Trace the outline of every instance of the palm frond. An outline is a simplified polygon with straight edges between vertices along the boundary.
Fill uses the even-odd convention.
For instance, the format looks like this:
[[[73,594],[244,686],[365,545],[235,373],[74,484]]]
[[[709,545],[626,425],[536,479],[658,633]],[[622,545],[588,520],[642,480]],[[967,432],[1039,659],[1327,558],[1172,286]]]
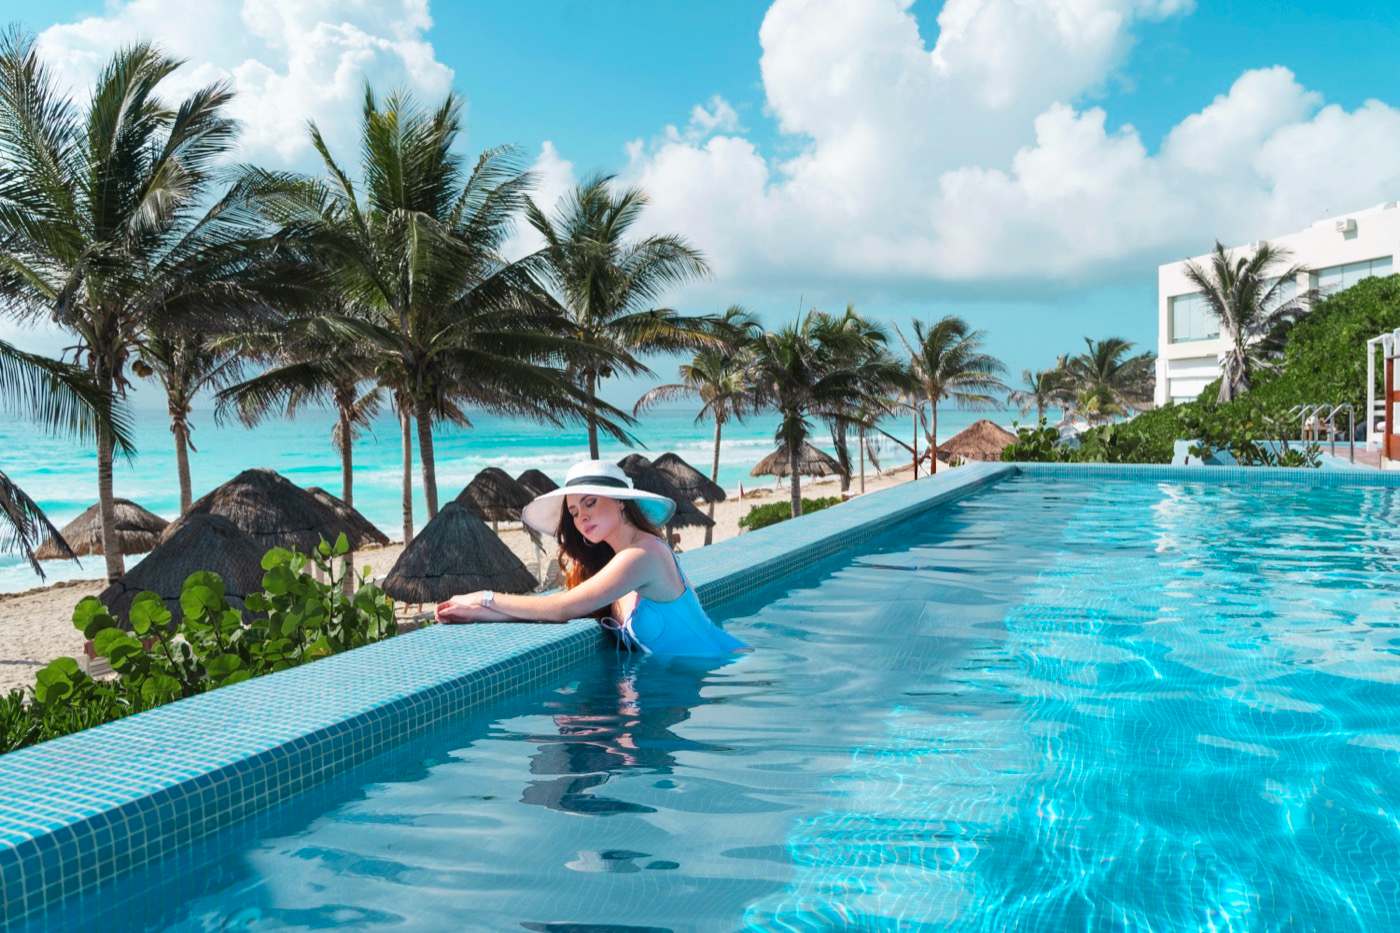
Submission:
[[[39,506],[16,484],[0,471],[0,550],[10,553],[18,552],[28,563],[41,580],[46,578],[42,567],[35,555],[35,550],[46,541],[51,542],[58,548],[64,558],[77,560],[76,556],[57,528],[52,524]]]
[[[6,407],[17,416],[35,421],[46,430],[76,437],[96,438],[99,426],[109,426],[117,450],[129,454],[134,451],[129,416],[124,406],[117,404],[111,395],[98,387],[88,373],[75,366],[25,352],[4,341],[0,341],[0,394]]]

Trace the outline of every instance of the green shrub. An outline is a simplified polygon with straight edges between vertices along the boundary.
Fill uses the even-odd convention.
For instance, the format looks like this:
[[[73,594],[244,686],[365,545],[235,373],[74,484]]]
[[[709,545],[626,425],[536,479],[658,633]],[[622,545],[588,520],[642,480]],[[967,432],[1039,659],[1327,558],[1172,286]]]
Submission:
[[[1297,444],[1282,452],[1260,442],[1297,436],[1299,425],[1290,409],[1300,404],[1326,403],[1355,405],[1358,423],[1363,422],[1366,391],[1366,340],[1400,326],[1400,274],[1383,278],[1370,278],[1320,301],[1289,333],[1278,368],[1254,372],[1252,390],[1224,405],[1217,403],[1218,381],[1208,386],[1194,401],[1144,412],[1125,422],[1092,428],[1082,434],[1077,448],[1058,445],[1056,432],[1042,423],[1036,428],[1019,428],[1017,440],[1003,452],[1003,460],[1129,463],[1169,463],[1176,439],[1196,440],[1191,454],[1202,457],[1227,450],[1240,465],[1318,466],[1320,458],[1318,446]]]
[[[73,624],[92,642],[95,654],[106,659],[118,676],[111,681],[96,681],[83,672],[73,658],[60,658],[38,671],[31,698],[18,689],[0,699],[0,753],[113,720],[152,707],[370,643],[396,632],[392,601],[361,574],[353,594],[344,592],[345,573],[337,565],[350,548],[343,534],[333,546],[323,541],[313,556],[273,547],[262,559],[264,592],[247,596],[245,613],[227,603],[222,579],[216,574],[198,571],[185,579],[180,596],[181,619],[177,622],[158,594],[143,591],[134,598],[123,627],[96,597],[84,597],[74,610]],[[306,572],[314,566],[324,580]]]
[[[1017,439],[1002,450],[1001,459],[1007,462],[1056,462],[1068,459],[1069,451],[1059,445],[1059,435],[1057,430],[1047,426],[1045,418],[1041,417],[1036,427],[1032,428],[1015,424]]]
[[[791,501],[785,500],[752,507],[748,513],[740,518],[738,523],[741,528],[752,531],[792,518]],[[807,514],[841,503],[843,499],[839,496],[813,499],[801,498],[802,514]]]

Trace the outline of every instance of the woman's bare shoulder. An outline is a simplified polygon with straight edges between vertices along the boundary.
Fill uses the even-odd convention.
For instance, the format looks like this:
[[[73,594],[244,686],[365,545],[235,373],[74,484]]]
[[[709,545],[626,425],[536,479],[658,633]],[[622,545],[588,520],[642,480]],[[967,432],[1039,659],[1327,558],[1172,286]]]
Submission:
[[[664,560],[669,560],[671,552],[665,543],[655,536],[649,534],[640,536],[633,542],[618,553],[623,554],[631,552],[639,555],[644,555],[648,558]]]
[[[668,565],[671,559],[671,551],[663,541],[651,535],[642,536],[618,553],[618,556],[629,555],[631,559],[646,566],[651,569],[663,569]]]

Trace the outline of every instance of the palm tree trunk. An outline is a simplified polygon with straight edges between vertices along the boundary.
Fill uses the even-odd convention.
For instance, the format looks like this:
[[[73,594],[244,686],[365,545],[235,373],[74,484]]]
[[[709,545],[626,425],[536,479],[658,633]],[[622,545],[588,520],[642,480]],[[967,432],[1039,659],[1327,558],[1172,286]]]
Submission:
[[[865,493],[865,431],[862,425],[858,430],[858,435],[860,471],[860,482],[859,486],[861,495]]]
[[[412,485],[413,458],[412,453],[412,422],[406,399],[401,401],[399,408],[401,427],[402,474],[402,506],[403,538],[405,547],[411,542],[414,534]]]
[[[416,405],[416,415],[422,475],[425,492],[425,497],[428,519],[432,520],[438,513],[438,503],[432,435],[432,418],[428,401],[420,398]]]
[[[588,397],[588,404],[587,423],[590,459],[596,460],[600,458],[596,416],[596,398],[597,376],[593,371],[589,371],[586,376],[586,389]]]
[[[800,517],[802,513],[800,474],[798,459],[800,454],[800,442],[796,435],[796,431],[788,429],[785,424],[784,439],[787,446],[788,462],[790,473],[790,497],[791,513],[793,518]]]
[[[113,484],[113,463],[114,441],[110,427],[99,426],[97,438],[99,511],[101,522],[101,535],[108,583],[114,582],[124,575],[124,563],[116,533],[116,524]],[[94,370],[98,387],[110,393],[114,387],[113,373],[101,361]]]
[[[847,493],[850,487],[849,452],[847,441],[847,428],[845,422],[837,421],[832,427],[833,441],[836,449],[838,461],[843,468],[843,472],[839,479],[841,493]]]
[[[351,436],[352,425],[348,408],[340,404],[338,411],[340,437],[339,452],[341,456],[342,484],[342,500],[348,507],[353,508],[353,454]],[[341,589],[346,596],[353,596],[355,583],[354,560],[353,548],[342,559],[342,568]]]
[[[931,400],[931,411],[929,441],[929,450],[931,462],[931,474],[936,474],[938,466],[937,449],[937,400]]]
[[[340,406],[339,411],[341,468],[342,472],[342,499],[349,507],[353,508],[353,453],[351,436],[352,428],[350,413],[346,407]]]
[[[192,503],[192,488],[188,450],[189,446],[188,435],[188,428],[183,418],[178,412],[172,411],[172,423],[171,428],[175,442],[180,502],[180,514],[183,515],[189,511]]]
[[[918,469],[919,463],[918,446],[919,423],[917,407],[911,403],[911,410],[913,417],[913,445],[912,449],[913,459],[913,478],[918,479]]]
[[[717,483],[720,461],[721,439],[723,419],[716,417],[715,422],[715,436],[711,478],[713,482]],[[713,540],[713,525],[705,529],[704,545],[710,545]],[[707,514],[712,520],[714,513],[714,502],[710,501],[707,507]]]

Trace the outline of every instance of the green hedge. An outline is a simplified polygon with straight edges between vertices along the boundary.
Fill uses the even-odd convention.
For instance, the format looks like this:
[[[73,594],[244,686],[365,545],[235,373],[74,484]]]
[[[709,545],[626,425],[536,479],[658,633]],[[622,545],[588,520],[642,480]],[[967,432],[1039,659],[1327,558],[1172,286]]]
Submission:
[[[741,528],[752,531],[790,519],[792,516],[790,499],[783,501],[770,503],[754,507],[745,515],[740,518],[738,523]],[[803,515],[842,503],[842,497],[824,497],[815,499],[801,498]]]
[[[1316,451],[1295,451],[1281,460],[1257,441],[1295,436],[1299,425],[1289,409],[1304,403],[1351,403],[1356,407],[1358,424],[1364,422],[1366,358],[1366,340],[1400,326],[1400,275],[1367,279],[1318,303],[1290,332],[1280,366],[1274,371],[1256,373],[1251,391],[1225,405],[1217,404],[1218,382],[1210,384],[1195,401],[1147,411],[1125,422],[1091,429],[1082,435],[1078,449],[1059,447],[1055,430],[1044,426],[1018,428],[1018,439],[1003,452],[1003,460],[1129,463],[1169,463],[1176,439],[1200,439],[1198,455],[1211,450],[1229,450],[1240,463],[1253,464],[1316,465]]]

